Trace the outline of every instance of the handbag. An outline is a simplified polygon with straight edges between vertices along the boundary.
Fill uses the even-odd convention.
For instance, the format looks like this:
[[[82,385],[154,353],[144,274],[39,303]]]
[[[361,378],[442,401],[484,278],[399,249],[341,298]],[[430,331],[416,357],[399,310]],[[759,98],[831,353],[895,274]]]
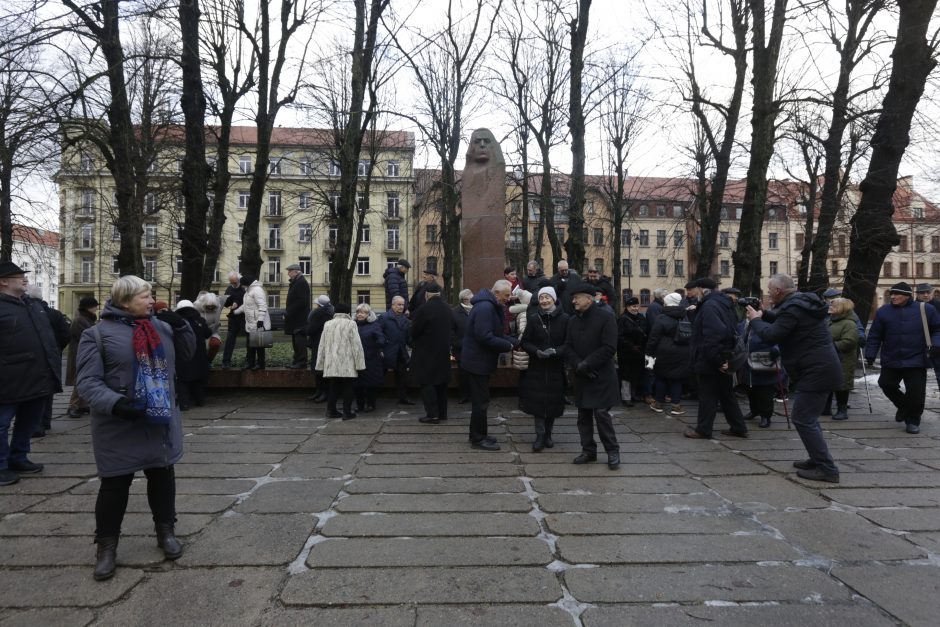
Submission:
[[[249,348],[271,348],[274,344],[273,332],[271,330],[257,329],[248,331],[248,344]]]
[[[772,356],[772,352],[768,351],[755,351],[748,354],[747,364],[750,369],[755,372],[775,372],[777,369],[777,359]]]

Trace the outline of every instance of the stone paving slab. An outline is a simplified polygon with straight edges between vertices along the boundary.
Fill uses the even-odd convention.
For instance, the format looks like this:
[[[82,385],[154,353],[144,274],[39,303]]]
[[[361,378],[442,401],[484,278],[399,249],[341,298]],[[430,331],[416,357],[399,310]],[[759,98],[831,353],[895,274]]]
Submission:
[[[556,576],[545,568],[529,567],[470,567],[466,568],[410,568],[405,571],[398,569],[349,568],[312,570],[290,578],[280,595],[280,600],[286,605],[365,605],[397,603],[469,604],[480,605],[495,603],[553,603],[562,597],[562,590]]]
[[[146,581],[133,590],[129,597],[101,612],[98,622],[103,625],[159,624],[164,625],[249,625],[258,622],[262,609],[274,593],[284,575],[283,571],[275,569],[215,568],[178,570],[150,574]]]
[[[679,603],[784,601],[795,602],[813,599],[818,603],[847,602],[851,600],[851,591],[823,572],[816,569],[789,565],[762,566],[747,564],[741,565],[610,566],[587,569],[570,569],[565,572],[565,581],[572,594],[581,601],[592,603]]]
[[[554,560],[548,544],[537,538],[495,538],[449,537],[445,538],[366,538],[332,539],[313,546],[306,563],[311,568],[345,567],[351,564],[350,555],[356,555],[355,565],[364,567],[465,566],[513,566],[546,565]]]
[[[622,464],[618,470],[610,470],[606,465],[606,458],[605,454],[598,454],[598,463],[581,465],[567,464],[525,464],[525,473],[530,476],[545,477],[609,477],[613,475],[627,475],[633,477],[641,477],[645,476],[658,477],[678,476],[687,474],[684,470],[675,464],[667,463],[644,464],[636,463]]]
[[[432,627],[444,625],[451,627],[477,627],[481,625],[511,625],[515,627],[570,627],[572,623],[572,616],[560,608],[541,605],[502,605],[459,607],[434,607],[420,606],[415,627]]]
[[[935,507],[940,506],[940,489],[932,488],[883,488],[855,489],[836,488],[823,490],[821,494],[826,498],[841,504],[857,507],[894,507],[899,506],[922,507]]]
[[[202,463],[198,464],[186,463],[175,464],[175,472],[177,479],[192,478],[228,478],[261,477],[269,475],[274,468],[273,464],[226,463],[208,464]]]
[[[848,488],[870,488],[881,487],[902,488],[925,487],[940,487],[940,473],[926,472],[894,472],[890,473],[846,473],[840,477],[840,486]],[[811,484],[818,487],[819,483],[799,478],[794,473],[793,480],[805,484]]]
[[[461,493],[501,493],[520,492],[524,490],[524,483],[517,478],[492,477],[483,479],[457,478],[418,478],[404,479],[398,478],[356,479],[345,485],[345,491],[351,494],[399,493],[404,494]]]
[[[582,493],[605,494],[686,493],[701,492],[704,486],[699,482],[692,479],[681,477],[641,477],[637,478],[613,476],[594,478],[587,483],[581,478],[534,478],[532,483],[535,490],[540,493]]]
[[[219,565],[242,566],[256,566],[285,564],[296,558],[317,522],[316,517],[304,514],[248,514],[218,518],[187,546],[186,551],[178,563],[187,566],[212,566]]]
[[[563,512],[640,513],[649,512],[717,510],[725,505],[724,501],[712,493],[701,493],[697,494],[637,494],[609,495],[543,494],[538,497],[540,508],[546,512]]]
[[[804,508],[827,507],[828,503],[813,491],[802,487],[780,476],[759,476],[757,477],[708,477],[703,479],[703,483],[714,490],[722,497],[741,507],[752,509],[799,507]]]
[[[415,627],[417,608],[400,606],[333,608],[309,608],[293,609],[281,608],[269,609],[260,618],[260,627],[308,627],[312,625],[327,625],[331,627],[359,627],[363,625],[374,625],[384,627]]]
[[[936,565],[910,565],[896,564],[879,566],[838,566],[833,569],[833,575],[886,610],[905,624],[926,626],[937,624],[937,612],[940,607],[940,568]]]
[[[143,580],[144,572],[131,568],[120,568],[112,579],[104,582],[97,582],[92,579],[89,567],[80,568],[60,567],[50,568],[30,568],[26,577],[20,570],[0,570],[0,607],[7,608],[52,607],[59,606],[98,607],[113,603],[123,596]]]
[[[690,625],[713,624],[725,627],[752,627],[756,625],[772,627],[791,627],[795,625],[825,625],[835,627],[856,627],[860,625],[875,627],[897,625],[896,621],[887,617],[876,608],[854,605],[839,605],[821,606],[810,601],[804,604],[794,604],[716,607],[692,606],[655,607],[630,605],[605,606],[588,609],[582,616],[584,627],[621,627],[625,625],[655,625],[659,627],[686,627]]]
[[[705,476],[752,475],[769,473],[769,469],[741,455],[725,453],[712,453],[698,452],[696,453],[681,453],[670,456],[674,463],[685,471],[697,476]]]
[[[782,541],[764,535],[713,535],[707,537],[707,542],[701,535],[690,535],[669,534],[665,535],[640,535],[618,536],[614,535],[566,536],[557,540],[561,558],[572,563],[607,564],[705,562],[750,562],[762,560],[791,560],[800,557],[799,553]]]
[[[218,513],[230,507],[237,498],[233,496],[205,495],[178,495],[176,499],[176,509],[178,514],[205,514]],[[94,512],[95,504],[95,498],[85,494],[65,494],[48,497],[29,508],[29,512]],[[127,513],[136,513],[150,512],[150,508],[145,495],[137,494],[129,497]]]
[[[940,531],[940,508],[905,508],[897,509],[859,510],[857,513],[878,525],[886,528],[901,531]]]
[[[754,522],[739,516],[719,515],[711,513],[593,513],[582,513],[550,514],[544,519],[550,531],[560,535],[600,535],[699,534],[724,534],[740,531],[757,531],[758,527]]]
[[[322,528],[321,533],[326,536],[534,536],[540,531],[536,519],[526,514],[497,512],[495,513],[459,513],[383,514],[379,515],[361,514],[344,514],[329,519]]]
[[[390,465],[371,465],[367,464],[356,473],[357,477],[368,478],[437,477],[514,477],[520,474],[519,468],[513,464],[499,463],[485,463],[485,458],[477,458],[479,463],[467,463],[448,465],[435,464],[417,465],[394,464]]]
[[[235,511],[242,513],[314,513],[327,510],[343,487],[343,481],[327,480],[305,480],[303,481],[277,481],[261,485],[235,507]]]
[[[18,495],[12,495],[0,494],[0,515],[23,511],[43,502],[46,498],[41,495],[28,495],[24,494]]]
[[[389,494],[387,495],[352,495],[342,499],[336,504],[335,509],[340,512],[350,513],[359,512],[384,512],[389,513],[404,512],[529,512],[532,507],[530,499],[522,494],[413,494],[407,495]]]
[[[60,513],[53,517],[43,513],[27,513],[6,516],[0,522],[0,537],[15,536],[35,536],[46,537],[70,535],[93,537],[95,530],[95,518],[85,513]],[[124,518],[121,530],[123,535],[153,535],[153,520],[149,514],[128,513]],[[193,534],[200,530],[211,520],[211,516],[187,514],[179,516],[176,526],[177,534],[183,536]]]
[[[428,452],[424,453],[404,452],[399,452],[392,454],[371,454],[364,457],[362,461],[370,465],[420,465],[443,464],[450,465],[479,463],[481,457],[474,451],[468,451],[463,446],[457,453]],[[516,463],[517,459],[513,452],[503,451],[486,456],[486,464],[507,463]],[[444,469],[435,469],[439,471]]]
[[[89,569],[93,563],[95,553],[94,534],[92,532],[81,536],[58,536],[53,539],[43,536],[4,536],[0,542],[0,567],[16,566],[21,567],[47,566],[54,567],[66,565],[83,567]],[[118,549],[118,564],[123,567],[150,568],[165,562],[164,554],[157,546],[152,530],[150,536],[122,536]],[[90,569],[86,572],[90,577]]]
[[[66,626],[73,627],[91,624],[94,618],[94,613],[90,610],[83,610],[72,608],[51,608],[47,609],[14,611],[5,610],[1,624],[5,627],[33,627],[40,625],[51,627]]]
[[[807,458],[805,449],[800,447],[792,449],[760,450],[752,450],[740,451],[742,455],[758,462],[785,461],[789,463]],[[858,459],[863,460],[893,460],[898,458],[889,452],[867,447],[840,449],[835,459],[837,466],[848,460]]]
[[[86,483],[86,479],[75,478],[45,477],[33,475],[24,477],[17,483],[9,486],[3,486],[4,495],[8,496],[13,495],[46,495],[62,493],[68,490],[73,489]],[[95,482],[95,491],[97,491],[97,482]]]
[[[321,455],[296,453],[288,456],[277,469],[270,473],[270,477],[277,478],[291,477],[309,479],[325,479],[343,476],[351,473],[362,457],[357,454],[325,454]]]

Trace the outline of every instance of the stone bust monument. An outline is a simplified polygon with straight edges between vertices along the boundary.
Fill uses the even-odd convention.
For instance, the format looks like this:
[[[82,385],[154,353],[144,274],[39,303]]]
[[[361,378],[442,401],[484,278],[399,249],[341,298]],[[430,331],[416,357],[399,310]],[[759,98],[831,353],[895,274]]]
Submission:
[[[502,272],[505,266],[506,198],[505,162],[501,148],[490,130],[484,128],[473,131],[467,152],[461,187],[461,204],[462,210],[461,225],[464,280],[464,286],[475,292],[484,287],[490,288],[495,280],[502,278]]]

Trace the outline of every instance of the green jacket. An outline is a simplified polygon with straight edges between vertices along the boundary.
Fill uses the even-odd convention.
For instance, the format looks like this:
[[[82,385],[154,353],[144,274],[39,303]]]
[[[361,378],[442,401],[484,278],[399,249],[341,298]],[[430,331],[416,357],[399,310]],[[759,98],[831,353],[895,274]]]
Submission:
[[[854,386],[855,367],[857,362],[859,337],[855,321],[850,313],[830,318],[830,332],[842,366],[843,376],[843,381],[838,390],[842,391],[851,390]]]

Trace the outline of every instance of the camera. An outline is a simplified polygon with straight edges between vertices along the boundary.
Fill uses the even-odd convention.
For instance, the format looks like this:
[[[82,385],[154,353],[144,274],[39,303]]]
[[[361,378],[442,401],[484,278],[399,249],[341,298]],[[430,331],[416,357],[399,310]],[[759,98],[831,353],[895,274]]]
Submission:
[[[756,297],[742,297],[738,299],[738,306],[744,307],[751,306],[753,309],[758,310],[761,308],[761,301]]]

